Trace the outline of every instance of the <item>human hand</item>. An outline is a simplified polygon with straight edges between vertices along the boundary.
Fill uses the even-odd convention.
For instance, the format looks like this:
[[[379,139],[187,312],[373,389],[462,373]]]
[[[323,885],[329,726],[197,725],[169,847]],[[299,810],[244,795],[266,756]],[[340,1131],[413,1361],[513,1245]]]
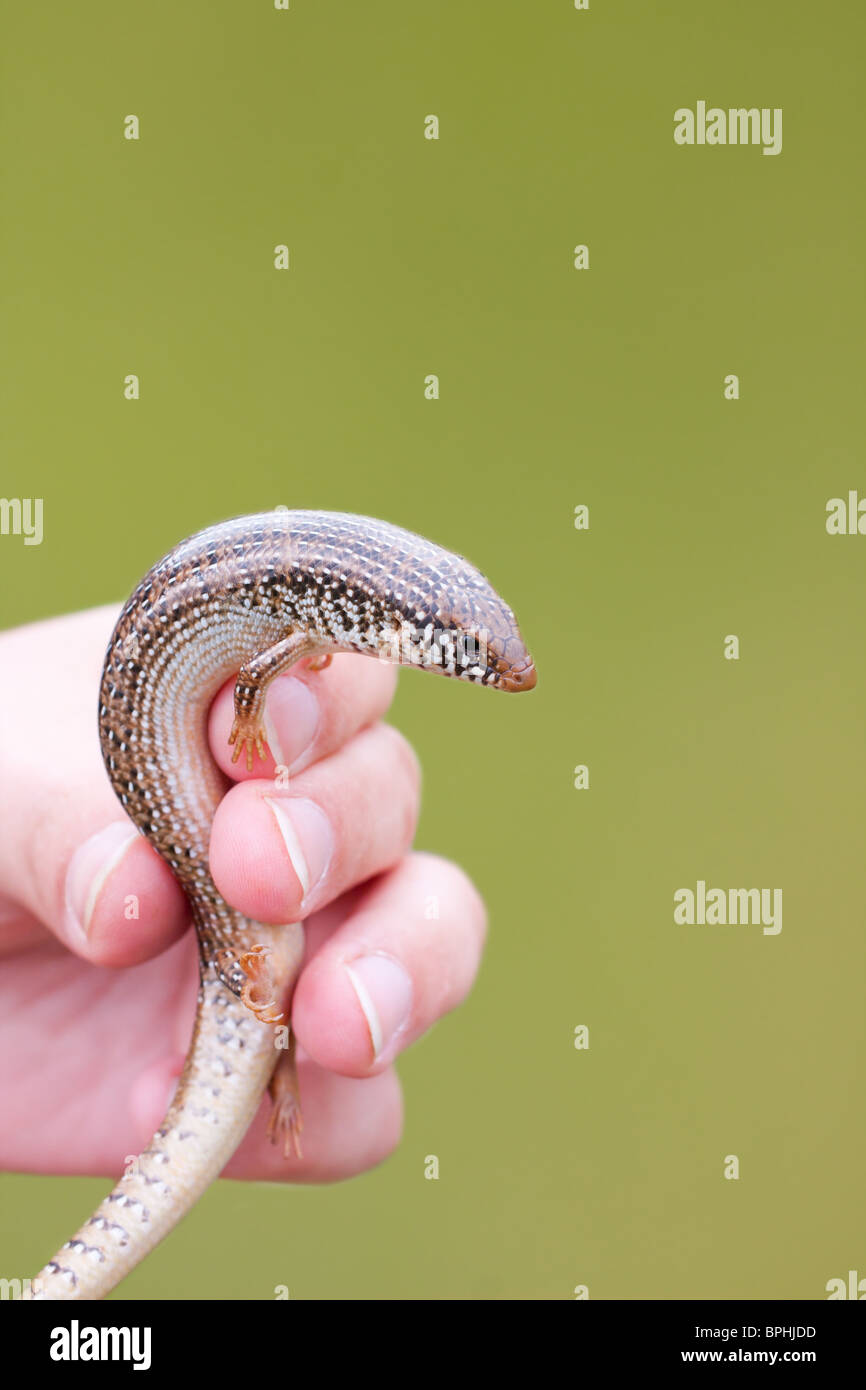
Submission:
[[[410,850],[418,813],[419,779],[416,757],[401,735],[380,721],[394,693],[395,668],[368,658],[339,654],[325,671],[296,670],[274,682],[267,696],[266,733],[291,777],[281,790],[272,756],[250,773],[231,761],[232,681],[223,688],[210,710],[211,754],[232,784],[218,809],[211,838],[211,872],[224,898],[248,917],[268,923],[306,919],[307,951],[292,1006],[305,1125],[303,1159],[288,1161],[266,1139],[267,1101],[228,1167],[226,1177],[322,1181],[352,1176],[383,1160],[399,1140],[402,1118],[401,1090],[392,1064],[396,1055],[467,994],[478,966],[485,930],[484,904],[461,870],[444,859]],[[99,749],[96,712],[101,663],[118,610],[102,608],[0,633],[0,1053],[6,1062],[0,1073],[0,1166],[25,1172],[112,1174],[145,1146],[165,1113],[190,1040],[198,984],[197,950],[184,895],[163,861],[124,816],[105,773]],[[315,803],[321,839],[305,844],[309,888],[303,908],[305,869],[265,797],[291,818],[298,800]]]

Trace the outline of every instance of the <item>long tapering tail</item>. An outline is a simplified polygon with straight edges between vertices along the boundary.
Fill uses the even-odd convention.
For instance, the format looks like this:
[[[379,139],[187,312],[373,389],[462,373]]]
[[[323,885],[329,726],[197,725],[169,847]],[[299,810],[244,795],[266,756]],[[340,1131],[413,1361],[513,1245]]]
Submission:
[[[91,1217],[31,1282],[30,1298],[50,1300],[96,1300],[104,1297],[180,1221],[220,1172],[237,1147],[253,1118],[281,1054],[279,1049],[280,1031],[260,1021],[211,971],[202,983],[192,1041],[172,1104],[154,1138]],[[273,946],[274,977],[286,991],[293,982],[302,948],[303,929],[298,927],[254,927],[255,939]]]

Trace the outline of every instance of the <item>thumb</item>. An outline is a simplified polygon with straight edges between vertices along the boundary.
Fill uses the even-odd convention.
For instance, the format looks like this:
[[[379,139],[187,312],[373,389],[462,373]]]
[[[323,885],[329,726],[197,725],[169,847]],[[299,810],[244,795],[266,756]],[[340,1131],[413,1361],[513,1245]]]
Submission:
[[[72,951],[95,964],[129,966],[158,954],[178,938],[187,925],[186,900],[169,869],[136,830],[115,797],[102,761],[97,730],[98,693],[103,658],[118,610],[111,605],[0,633],[0,899],[39,920]]]

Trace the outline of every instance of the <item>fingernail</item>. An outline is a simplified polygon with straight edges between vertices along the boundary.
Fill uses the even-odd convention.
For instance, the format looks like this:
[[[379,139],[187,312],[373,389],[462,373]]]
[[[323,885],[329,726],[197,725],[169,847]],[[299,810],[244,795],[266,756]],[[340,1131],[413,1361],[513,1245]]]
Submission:
[[[295,678],[275,680],[269,689],[263,722],[268,745],[276,764],[288,767],[290,774],[312,744],[321,719],[319,701],[307,685]],[[277,723],[286,734],[282,740],[276,730]]]
[[[65,902],[69,926],[80,933],[87,939],[100,892],[108,878],[121,861],[129,847],[140,839],[138,831],[128,822],[114,822],[93,835],[75,851],[67,870],[65,890]]]
[[[412,985],[409,975],[398,961],[386,955],[372,955],[359,958],[344,966],[366,1019],[373,1052],[373,1060],[377,1060],[408,1024],[412,1002]]]
[[[333,852],[333,832],[329,821],[318,805],[303,798],[287,798],[279,799],[264,797],[265,804],[270,808],[287,851],[289,859],[300,884],[303,896],[301,909],[324,876]]]

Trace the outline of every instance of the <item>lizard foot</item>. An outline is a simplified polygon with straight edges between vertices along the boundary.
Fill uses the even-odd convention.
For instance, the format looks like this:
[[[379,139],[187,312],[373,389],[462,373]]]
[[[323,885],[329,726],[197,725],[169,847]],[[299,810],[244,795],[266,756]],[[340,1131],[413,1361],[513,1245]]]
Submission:
[[[270,965],[271,952],[261,945],[256,945],[238,957],[226,947],[217,952],[217,962],[221,970],[227,975],[238,969],[246,978],[239,994],[240,999],[261,1022],[267,1024],[279,1023],[284,1017],[275,997],[276,989]]]
[[[288,1049],[282,1052],[268,1087],[273,1106],[267,1129],[268,1137],[273,1144],[282,1143],[283,1154],[286,1159],[291,1157],[292,1149],[297,1159],[302,1157],[300,1138],[303,1127],[303,1119],[301,1110],[295,1054],[295,1040],[292,1032]]]
[[[315,656],[309,659],[307,663],[307,669],[314,672],[317,672],[325,669],[331,664],[333,653],[327,652]]]
[[[285,1093],[274,1100],[267,1131],[271,1143],[278,1144],[282,1141],[282,1152],[286,1159],[290,1158],[293,1150],[297,1159],[302,1157],[300,1135],[303,1129],[303,1119],[297,1098]]]
[[[243,714],[235,717],[228,742],[235,747],[231,761],[236,763],[244,748],[246,752],[246,765],[248,771],[252,770],[254,750],[264,762],[268,751],[261,724],[257,719]]]

